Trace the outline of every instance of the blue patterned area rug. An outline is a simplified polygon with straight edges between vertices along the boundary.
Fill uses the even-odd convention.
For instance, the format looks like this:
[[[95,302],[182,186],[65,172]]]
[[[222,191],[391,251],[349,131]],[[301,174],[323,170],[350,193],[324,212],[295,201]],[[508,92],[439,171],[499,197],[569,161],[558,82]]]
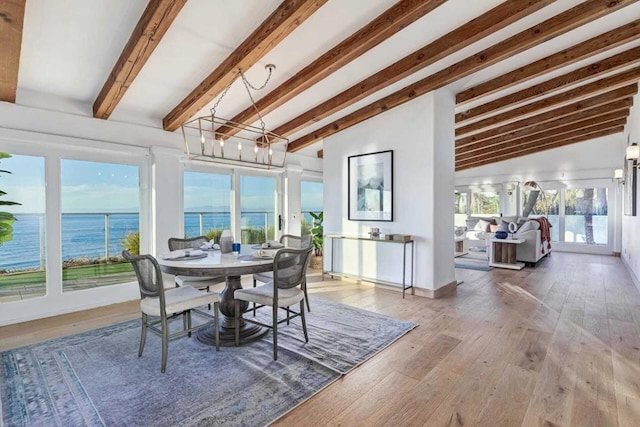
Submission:
[[[313,297],[310,301],[312,312],[306,316],[310,342],[305,344],[299,318],[279,328],[279,349],[277,362],[272,360],[271,334],[261,341],[239,347],[221,347],[219,352],[193,338],[183,337],[169,342],[167,372],[160,374],[160,337],[149,332],[143,356],[137,357],[141,321],[135,320],[104,328],[0,353],[0,374],[1,426],[261,426],[270,423],[307,399],[414,328],[415,324]],[[263,316],[268,316],[271,309],[262,309]]]

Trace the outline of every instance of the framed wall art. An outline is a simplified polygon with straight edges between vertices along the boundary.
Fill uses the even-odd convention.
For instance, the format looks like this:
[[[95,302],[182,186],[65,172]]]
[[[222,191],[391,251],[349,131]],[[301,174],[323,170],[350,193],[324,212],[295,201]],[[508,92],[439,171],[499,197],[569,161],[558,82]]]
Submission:
[[[348,157],[348,220],[383,221],[393,221],[393,150],[385,151]]]

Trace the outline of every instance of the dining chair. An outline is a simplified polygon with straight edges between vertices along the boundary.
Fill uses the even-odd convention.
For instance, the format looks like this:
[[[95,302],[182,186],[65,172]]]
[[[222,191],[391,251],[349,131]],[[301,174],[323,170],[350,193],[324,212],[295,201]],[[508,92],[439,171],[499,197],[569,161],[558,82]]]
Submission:
[[[217,277],[203,276],[205,277],[185,276],[178,275],[174,277],[176,286],[182,286],[189,285],[196,289],[209,291],[211,286],[225,282],[225,276]],[[198,248],[210,240],[205,236],[200,236],[192,238],[168,238],[168,246],[170,251],[188,249]],[[211,310],[211,306],[209,306],[209,310]]]
[[[304,249],[308,247],[312,247],[312,236],[310,235],[299,236],[287,234],[283,234],[279,241],[286,247],[291,248]],[[253,274],[253,287],[257,287],[257,282],[267,283],[273,280],[273,272],[270,271]],[[304,292],[307,309],[310,313],[310,305],[307,292],[306,279],[306,275],[302,287]],[[279,274],[281,278],[294,273],[289,271],[289,269],[285,268]]]
[[[190,336],[192,332],[212,324],[215,326],[215,336],[216,350],[219,350],[219,305],[220,295],[215,292],[205,292],[197,290],[190,286],[184,286],[165,289],[160,268],[155,258],[150,255],[135,256],[125,250],[121,255],[132,264],[137,277],[141,296],[140,307],[142,314],[142,326],[138,357],[142,356],[145,344],[147,328],[161,335],[162,339],[162,349],[161,370],[163,374],[166,369],[168,346],[168,340],[187,334]],[[213,305],[213,320],[193,327],[191,323],[191,310],[207,304]],[[179,316],[183,316],[183,329],[170,335],[168,327],[168,320]],[[160,323],[160,330],[156,327]]]
[[[255,309],[249,309],[240,314],[240,300],[258,304],[257,309],[268,306],[272,307],[272,321],[270,325],[258,321],[252,318],[244,318],[245,322],[256,324],[273,330],[273,358],[277,361],[277,338],[278,324],[289,321],[294,318],[300,316],[306,343],[309,340],[306,326],[304,302],[305,294],[302,288],[313,248],[311,246],[302,249],[284,248],[278,250],[275,254],[273,262],[273,280],[257,287],[235,290],[234,294],[235,308],[235,316],[238,320],[241,315]],[[281,263],[287,264],[291,261],[294,256],[295,264],[287,268],[290,274],[281,276]],[[239,326],[241,322],[236,321],[235,334],[236,345],[239,345]],[[286,319],[278,320],[278,309],[284,309],[287,314]],[[300,306],[298,312],[293,311],[289,307],[299,302]]]

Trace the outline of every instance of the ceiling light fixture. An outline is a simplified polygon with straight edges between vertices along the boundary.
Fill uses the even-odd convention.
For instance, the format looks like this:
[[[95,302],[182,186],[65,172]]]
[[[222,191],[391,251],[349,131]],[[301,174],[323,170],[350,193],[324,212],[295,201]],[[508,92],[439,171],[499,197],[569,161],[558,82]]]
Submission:
[[[266,125],[261,114],[256,105],[250,89],[257,91],[263,89],[269,81],[273,71],[276,67],[272,64],[266,64],[265,69],[269,72],[265,82],[259,87],[255,87],[249,83],[243,71],[239,68],[236,78],[224,89],[212,108],[209,115],[196,118],[186,122],[181,126],[185,147],[185,153],[189,159],[221,163],[242,165],[264,169],[279,168],[284,167],[289,140],[266,129]],[[252,105],[258,115],[260,127],[245,123],[238,123],[216,116],[217,108],[222,100],[238,77],[241,78]],[[246,155],[242,156],[243,145],[253,149],[254,156]],[[221,127],[233,130],[233,134],[218,132]],[[211,146],[206,147],[209,141]]]

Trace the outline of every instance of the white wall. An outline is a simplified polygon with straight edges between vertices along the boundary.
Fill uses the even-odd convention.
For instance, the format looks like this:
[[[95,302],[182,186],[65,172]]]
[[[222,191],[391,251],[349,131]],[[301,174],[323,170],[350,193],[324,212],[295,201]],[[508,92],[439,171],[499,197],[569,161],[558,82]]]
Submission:
[[[624,261],[631,271],[638,286],[640,277],[640,242],[638,238],[640,234],[640,207],[637,216],[622,216],[622,248],[621,255]],[[635,95],[634,102],[627,124],[625,131],[625,144],[626,146],[627,136],[630,143],[636,142],[640,144],[640,95]],[[617,166],[622,168],[622,165]]]
[[[371,227],[379,227],[383,233],[409,234],[415,239],[415,287],[435,290],[454,281],[452,228],[453,224],[453,162],[454,96],[445,88],[395,108],[330,137],[324,140],[324,230],[326,234],[367,235]],[[394,222],[349,221],[347,213],[348,181],[348,156],[377,152],[393,149],[394,157]],[[399,245],[370,242],[351,242],[343,249],[337,241],[333,270],[396,283],[402,279],[402,251]],[[326,271],[331,269],[331,242],[327,240],[324,261]]]

